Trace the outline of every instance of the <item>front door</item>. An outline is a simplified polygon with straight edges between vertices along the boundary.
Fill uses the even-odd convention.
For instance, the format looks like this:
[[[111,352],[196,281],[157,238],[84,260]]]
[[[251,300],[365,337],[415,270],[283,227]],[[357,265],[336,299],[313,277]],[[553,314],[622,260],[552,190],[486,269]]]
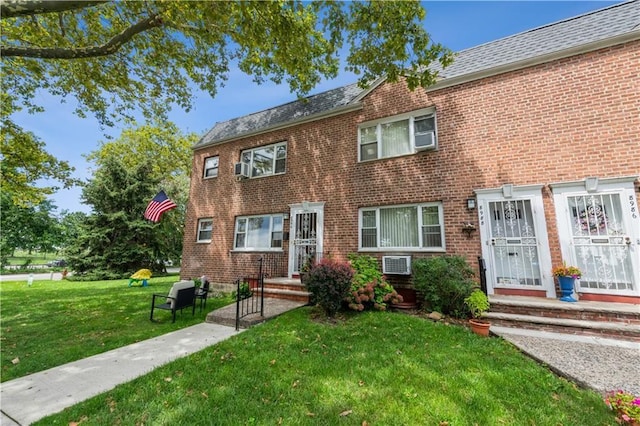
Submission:
[[[571,188],[565,191],[555,191],[562,254],[567,264],[573,264],[581,270],[583,276],[579,281],[580,291],[584,293],[594,293],[635,296],[639,295],[640,257],[638,247],[640,243],[638,210],[632,184],[626,189],[620,186],[620,182],[609,183],[605,180],[603,184],[597,185],[589,191],[584,188]]]
[[[550,271],[550,264],[545,221],[540,191],[535,187],[533,192],[531,188],[519,189],[510,186],[506,197],[503,190],[495,191],[478,191],[480,224],[483,243],[483,254],[487,267],[487,286],[490,294],[502,291],[506,293],[529,295],[539,294],[552,298],[555,294]]]
[[[323,232],[323,217],[324,203],[316,203],[305,202],[291,206],[289,261],[289,277],[299,276],[302,269],[307,262],[317,260],[322,256]]]

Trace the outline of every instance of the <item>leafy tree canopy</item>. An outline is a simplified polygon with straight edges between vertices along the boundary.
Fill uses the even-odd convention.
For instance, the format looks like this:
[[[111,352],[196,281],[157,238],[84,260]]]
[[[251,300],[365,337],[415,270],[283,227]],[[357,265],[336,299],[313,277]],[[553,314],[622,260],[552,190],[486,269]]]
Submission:
[[[67,101],[77,101],[76,115],[83,117],[93,113],[103,125],[111,125],[120,118],[132,118],[137,110],[147,117],[164,118],[173,105],[187,110],[191,107],[194,89],[205,91],[213,97],[228,76],[231,66],[235,64],[258,83],[270,80],[278,84],[286,82],[292,92],[303,96],[324,78],[333,78],[338,74],[340,50],[347,46],[346,69],[360,76],[363,86],[383,75],[392,82],[404,76],[410,88],[432,84],[436,75],[427,66],[435,60],[446,66],[453,58],[447,49],[431,41],[423,26],[425,11],[417,1],[390,2],[274,1],[261,2],[243,1],[80,1],[4,0],[0,6],[3,80],[1,122],[3,129],[8,128],[13,112],[25,109],[29,112],[43,111],[37,93],[42,90]],[[69,169],[65,162],[58,162],[40,172],[68,183]],[[21,130],[13,134],[3,134],[3,149],[12,155],[21,154],[11,146],[19,143],[16,134],[28,134]],[[37,163],[45,153],[40,145],[38,154],[19,161]],[[2,173],[24,173],[24,169],[7,167]],[[22,186],[34,186],[27,180]]]

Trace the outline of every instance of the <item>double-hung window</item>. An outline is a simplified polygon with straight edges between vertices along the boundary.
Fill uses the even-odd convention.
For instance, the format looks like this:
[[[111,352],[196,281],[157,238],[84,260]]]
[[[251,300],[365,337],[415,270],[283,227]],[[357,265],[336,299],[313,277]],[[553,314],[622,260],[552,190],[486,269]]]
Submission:
[[[417,150],[428,149],[433,149],[437,146],[435,109],[429,108],[377,121],[362,124],[359,128],[359,160],[364,161],[404,155],[413,153]]]
[[[248,216],[236,218],[234,245],[235,250],[278,250],[282,249],[283,243],[283,217],[281,213],[276,215]]]
[[[287,146],[286,142],[279,143],[242,151],[241,156],[241,161],[245,163],[249,164],[250,174],[250,178],[267,176],[285,173],[286,168]]]
[[[213,156],[205,159],[204,166],[204,173],[203,177],[207,178],[218,177],[219,157],[217,156]]]
[[[445,248],[444,241],[443,213],[441,203],[426,203],[426,204],[365,208],[360,209],[359,220],[359,249],[366,250],[431,250],[440,251]]]
[[[203,218],[198,220],[197,238],[197,242],[210,242],[212,237],[212,228],[213,220],[210,218]]]

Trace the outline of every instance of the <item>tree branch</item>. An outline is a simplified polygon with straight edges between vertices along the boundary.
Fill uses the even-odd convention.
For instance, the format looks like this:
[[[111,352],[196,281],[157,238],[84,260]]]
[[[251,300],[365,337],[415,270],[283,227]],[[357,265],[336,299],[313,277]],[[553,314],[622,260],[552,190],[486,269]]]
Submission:
[[[8,57],[22,57],[48,59],[76,59],[106,56],[116,53],[122,45],[132,39],[135,35],[153,28],[162,26],[163,22],[160,16],[156,15],[143,20],[129,27],[109,40],[108,42],[102,45],[82,48],[46,48],[24,47],[17,47],[13,46],[9,47],[2,46],[1,55]]]
[[[93,6],[97,4],[106,3],[107,0],[68,1],[52,0],[3,0],[0,6],[0,12],[3,18],[11,18],[15,17],[41,14],[48,13],[54,13],[71,10],[81,9]]]

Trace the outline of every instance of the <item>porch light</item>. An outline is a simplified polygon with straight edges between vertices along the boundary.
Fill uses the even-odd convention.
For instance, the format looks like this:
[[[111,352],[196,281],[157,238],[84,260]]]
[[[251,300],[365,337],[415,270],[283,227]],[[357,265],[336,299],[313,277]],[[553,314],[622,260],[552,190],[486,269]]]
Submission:
[[[476,202],[475,198],[469,198],[465,201],[467,201],[467,209],[471,210],[476,208]]]

